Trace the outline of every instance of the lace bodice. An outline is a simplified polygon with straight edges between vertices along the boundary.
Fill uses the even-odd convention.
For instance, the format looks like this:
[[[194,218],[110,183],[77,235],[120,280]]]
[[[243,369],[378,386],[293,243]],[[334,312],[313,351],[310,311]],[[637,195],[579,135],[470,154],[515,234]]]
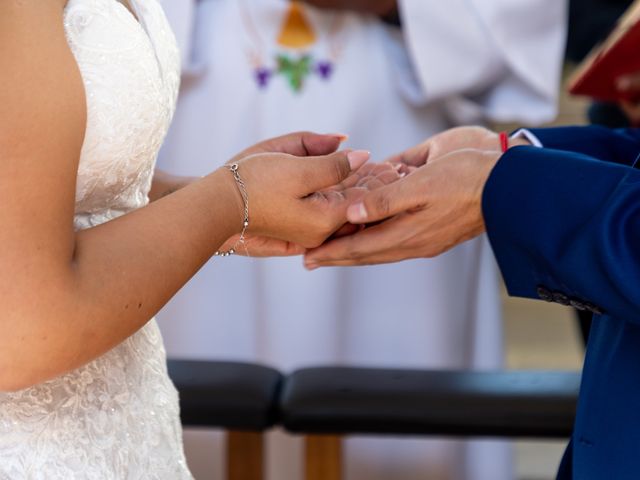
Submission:
[[[70,0],[66,10],[66,31],[70,45],[81,69],[85,85],[88,109],[88,124],[78,174],[76,201],[76,227],[83,228],[97,224],[125,212],[145,205],[156,157],[167,130],[174,111],[179,83],[179,58],[173,35],[156,0],[138,0],[132,3],[140,20],[140,24],[124,5],[115,0]]]
[[[17,392],[0,394],[0,480],[140,479],[177,480],[191,479],[183,455],[177,393],[167,375],[165,352],[155,319],[111,351],[81,368],[40,385]],[[78,170],[75,225],[78,230],[102,223],[146,204],[156,157],[174,111],[179,83],[179,57],[175,40],[157,0],[129,0],[137,16],[116,0],[68,0],[64,17],[68,43],[78,63],[85,85],[88,114],[85,139]]]

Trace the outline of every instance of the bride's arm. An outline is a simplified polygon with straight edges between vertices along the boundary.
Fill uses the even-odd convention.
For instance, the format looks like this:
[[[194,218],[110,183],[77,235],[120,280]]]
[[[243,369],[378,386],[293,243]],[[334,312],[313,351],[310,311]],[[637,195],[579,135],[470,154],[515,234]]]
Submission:
[[[190,177],[174,175],[159,169],[156,169],[154,173],[152,184],[149,193],[149,200],[153,202],[173,193],[181,189],[198,180],[198,177]]]
[[[82,365],[111,349],[145,324],[205,262],[225,240],[240,230],[242,221],[242,201],[231,173],[224,168],[136,211],[103,225],[76,233],[73,228],[76,175],[86,120],[86,108],[82,80],[65,38],[62,19],[62,4],[35,0],[3,0],[0,7],[0,237],[0,390],[15,390],[32,385]],[[265,154],[244,159],[239,167],[250,193],[251,227],[255,234],[282,238],[309,246],[319,242],[343,221],[346,205],[325,203],[308,194],[342,180],[350,171],[346,153],[337,153],[333,157],[301,160],[282,154]]]

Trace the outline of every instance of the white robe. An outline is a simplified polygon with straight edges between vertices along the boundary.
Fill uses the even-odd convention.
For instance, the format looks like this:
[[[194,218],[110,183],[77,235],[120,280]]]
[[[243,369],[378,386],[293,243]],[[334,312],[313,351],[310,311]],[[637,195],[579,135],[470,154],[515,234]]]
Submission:
[[[402,32],[365,15],[327,13],[309,9],[309,17],[318,34],[318,42],[310,51],[318,58],[325,58],[330,47],[341,52],[335,59],[335,71],[328,80],[313,74],[308,77],[301,92],[295,93],[282,75],[273,75],[266,88],[259,89],[246,53],[261,50],[267,62],[271,57],[288,3],[284,0],[163,0],[182,47],[184,72],[182,92],[174,121],[159,161],[160,168],[181,174],[202,175],[215,169],[237,152],[262,139],[297,130],[348,133],[349,147],[370,149],[376,161],[414,145],[434,133],[458,124],[510,120],[532,125],[551,119],[555,114],[564,39],[565,1],[553,0],[400,0],[404,23]],[[230,258],[212,260],[158,315],[169,354],[175,357],[260,361],[287,371],[303,366],[341,364],[394,367],[500,369],[503,365],[502,326],[496,267],[486,238],[467,243],[436,259],[354,269],[336,268],[305,272],[300,258],[259,260]],[[383,480],[444,479],[507,480],[513,475],[509,447],[502,443],[366,438],[347,441],[347,480]],[[280,438],[270,446],[270,479],[298,479],[301,455],[290,455],[298,440]],[[341,16],[339,33],[332,37],[326,32],[336,25],[336,14]],[[249,7],[250,25],[241,10],[243,4]]]

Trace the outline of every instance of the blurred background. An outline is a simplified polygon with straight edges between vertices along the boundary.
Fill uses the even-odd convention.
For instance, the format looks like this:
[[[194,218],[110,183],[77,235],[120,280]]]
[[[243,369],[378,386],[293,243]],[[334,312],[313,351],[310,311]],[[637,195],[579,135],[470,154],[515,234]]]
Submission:
[[[488,0],[475,1],[403,0],[289,2],[285,0],[163,0],[183,52],[183,84],[176,117],[158,164],[165,170],[199,176],[244,147],[270,136],[301,129],[351,134],[349,147],[371,149],[376,161],[413,145],[441,130],[463,124],[482,124],[507,132],[521,126],[586,124],[591,101],[568,96],[566,82],[576,65],[599,39],[605,36],[630,1]],[[485,240],[479,238],[440,259],[358,270],[331,269],[310,277],[298,261],[233,259],[208,265],[158,316],[170,357],[258,361],[287,372],[303,366],[331,364],[415,368],[581,370],[585,346],[575,312],[567,307],[507,297]],[[346,447],[348,480],[552,480],[567,442],[452,441],[444,439],[350,438]],[[224,463],[221,433],[190,429],[185,432],[186,453],[194,475],[200,480],[223,479]],[[300,440],[276,431],[268,434],[268,479],[296,480],[302,476]]]

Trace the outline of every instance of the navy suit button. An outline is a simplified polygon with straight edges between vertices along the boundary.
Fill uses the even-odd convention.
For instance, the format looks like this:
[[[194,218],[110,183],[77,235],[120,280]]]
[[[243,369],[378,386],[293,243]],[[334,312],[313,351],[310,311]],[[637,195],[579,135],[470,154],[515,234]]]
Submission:
[[[554,292],[553,295],[553,301],[556,303],[567,306],[570,305],[570,300],[568,296],[560,292]]]
[[[541,299],[548,302],[553,302],[554,300],[553,295],[550,290],[543,286],[538,286],[537,289],[537,293],[540,299]]]

